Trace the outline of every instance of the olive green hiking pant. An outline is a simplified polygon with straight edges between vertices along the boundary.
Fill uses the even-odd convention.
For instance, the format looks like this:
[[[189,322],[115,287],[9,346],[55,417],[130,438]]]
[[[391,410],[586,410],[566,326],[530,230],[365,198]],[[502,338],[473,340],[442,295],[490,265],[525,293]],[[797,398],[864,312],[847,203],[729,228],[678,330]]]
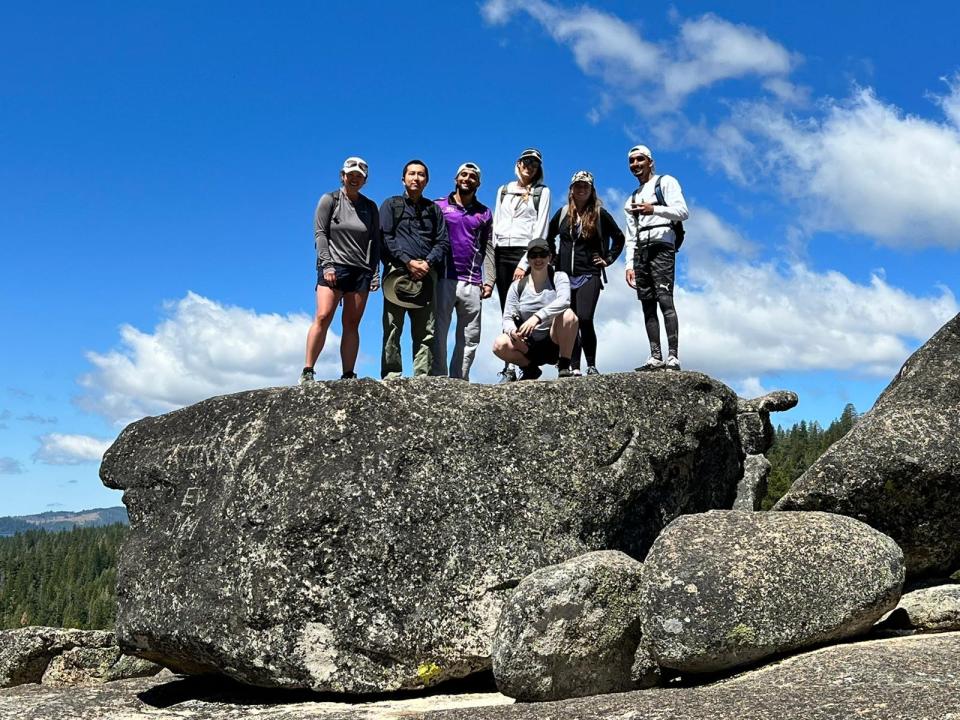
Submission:
[[[399,306],[384,298],[383,303],[383,342],[381,360],[381,377],[385,379],[401,377],[403,370],[400,344],[405,314],[410,315],[414,371],[414,376],[427,375],[432,365],[435,330],[435,303],[431,302],[425,308],[410,309]]]

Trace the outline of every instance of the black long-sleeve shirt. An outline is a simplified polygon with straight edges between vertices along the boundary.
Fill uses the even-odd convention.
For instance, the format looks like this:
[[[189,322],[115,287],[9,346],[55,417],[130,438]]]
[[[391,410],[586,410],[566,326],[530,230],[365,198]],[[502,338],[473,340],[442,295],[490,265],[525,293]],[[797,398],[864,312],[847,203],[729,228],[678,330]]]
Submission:
[[[557,269],[565,272],[572,277],[583,275],[601,275],[601,268],[594,264],[591,258],[598,253],[606,262],[608,266],[613,264],[622,252],[625,241],[624,235],[611,215],[602,206],[599,211],[598,225],[594,233],[586,238],[581,237],[579,230],[575,228],[571,231],[569,215],[562,208],[555,213],[549,224],[547,238],[555,258],[554,264]],[[555,242],[559,236],[559,251]]]

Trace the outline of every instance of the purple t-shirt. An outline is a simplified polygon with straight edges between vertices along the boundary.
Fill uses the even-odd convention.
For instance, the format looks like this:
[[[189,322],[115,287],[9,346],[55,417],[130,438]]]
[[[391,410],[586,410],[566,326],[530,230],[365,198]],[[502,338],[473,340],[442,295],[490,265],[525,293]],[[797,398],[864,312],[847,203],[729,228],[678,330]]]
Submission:
[[[445,278],[460,280],[477,285],[483,284],[483,271],[484,255],[491,239],[492,229],[492,214],[489,208],[476,200],[465,208],[456,203],[452,192],[448,197],[436,200],[446,222],[450,239],[450,252],[446,260]]]

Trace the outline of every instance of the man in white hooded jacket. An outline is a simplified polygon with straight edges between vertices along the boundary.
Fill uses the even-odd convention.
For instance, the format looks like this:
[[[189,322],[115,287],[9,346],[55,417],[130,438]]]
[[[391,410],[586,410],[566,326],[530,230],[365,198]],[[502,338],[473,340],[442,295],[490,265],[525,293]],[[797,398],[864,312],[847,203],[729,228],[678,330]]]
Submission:
[[[678,353],[678,319],[673,300],[677,243],[676,225],[690,216],[679,182],[670,175],[657,175],[651,150],[645,145],[636,145],[627,152],[630,171],[638,179],[639,187],[625,202],[626,230],[626,255],[627,261],[626,280],[631,288],[635,288],[643,310],[646,332],[650,348],[650,358],[636,370],[681,369]],[[664,360],[661,347],[660,323],[657,314],[658,305],[663,316],[668,343],[668,357]]]

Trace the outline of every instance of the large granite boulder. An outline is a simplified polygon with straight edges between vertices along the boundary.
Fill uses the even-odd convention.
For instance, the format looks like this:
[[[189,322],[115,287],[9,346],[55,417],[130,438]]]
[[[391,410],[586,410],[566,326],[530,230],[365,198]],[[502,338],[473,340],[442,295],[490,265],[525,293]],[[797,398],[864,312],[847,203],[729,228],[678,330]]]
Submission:
[[[641,635],[640,583],[642,564],[619,551],[596,551],[539,570],[524,578],[509,599],[500,618],[492,646],[493,671],[499,690],[510,697],[525,701],[543,701],[630,690],[637,687],[631,674]]]
[[[892,537],[903,548],[910,576],[945,573],[960,564],[960,442],[956,441],[960,434],[960,315],[956,316],[909,358],[869,412],[860,417],[853,429],[814,463],[775,506],[776,510],[822,510],[856,517]]]
[[[825,513],[800,513],[715,511],[685,516],[673,521],[656,541],[644,563],[642,590],[644,605],[642,636],[659,666],[689,672],[712,672],[752,663],[765,657],[863,633],[898,602],[904,578],[903,554],[891,539],[853,518]]]
[[[490,644],[501,609],[512,588],[533,571],[593,550],[616,549],[640,559],[667,522],[682,514],[731,505],[742,470],[736,424],[737,398],[727,387],[699,373],[606,374],[589,382],[545,382],[481,387],[438,378],[324,383],[227,395],[129,426],[105,455],[100,474],[107,487],[123,489],[131,527],[119,564],[117,633],[126,649],[182,672],[218,671],[248,684],[359,693],[423,687],[490,667]]]
[[[79,685],[154,675],[161,670],[159,666],[139,658],[123,655],[112,632],[31,626],[12,630],[0,630],[0,688],[30,683],[42,683],[46,685]]]

